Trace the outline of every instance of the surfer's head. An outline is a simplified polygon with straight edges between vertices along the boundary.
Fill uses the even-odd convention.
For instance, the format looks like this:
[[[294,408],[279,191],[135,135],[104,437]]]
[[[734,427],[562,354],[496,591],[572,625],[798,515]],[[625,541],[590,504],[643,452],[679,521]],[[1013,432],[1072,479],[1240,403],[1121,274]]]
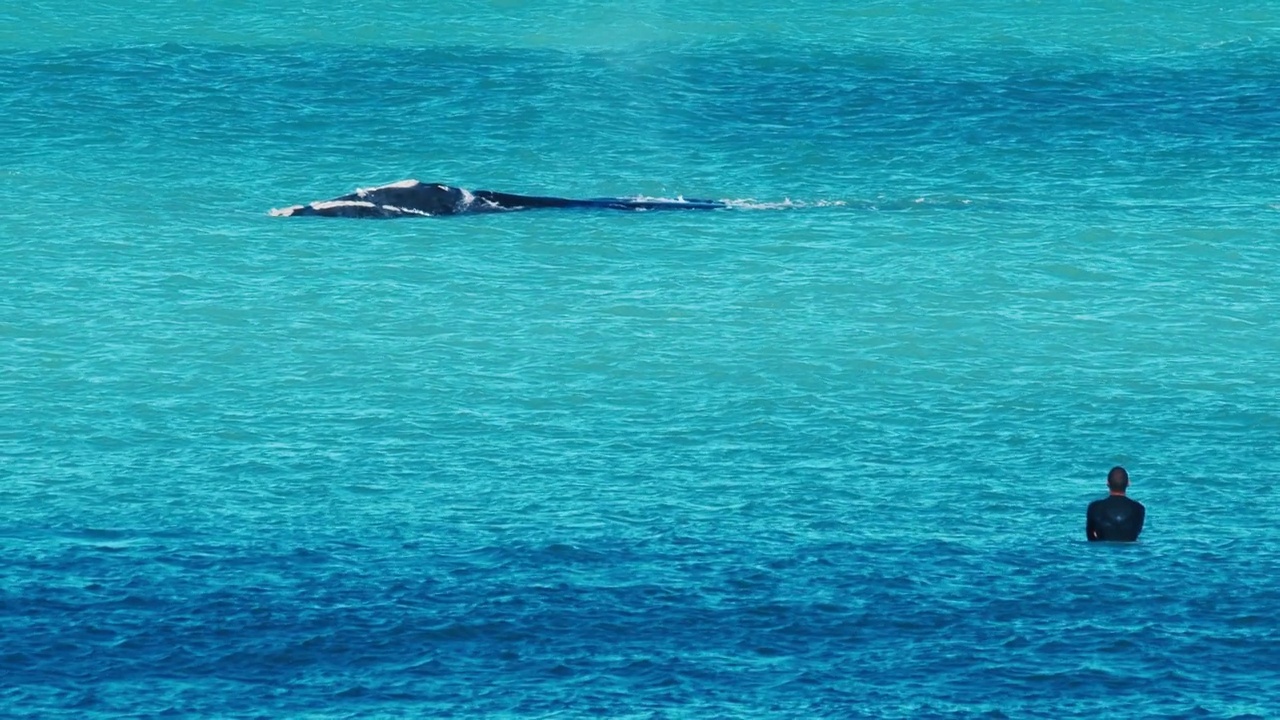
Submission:
[[[1122,466],[1115,466],[1108,472],[1107,483],[1108,487],[1112,493],[1123,494],[1129,485],[1129,479],[1127,471]]]

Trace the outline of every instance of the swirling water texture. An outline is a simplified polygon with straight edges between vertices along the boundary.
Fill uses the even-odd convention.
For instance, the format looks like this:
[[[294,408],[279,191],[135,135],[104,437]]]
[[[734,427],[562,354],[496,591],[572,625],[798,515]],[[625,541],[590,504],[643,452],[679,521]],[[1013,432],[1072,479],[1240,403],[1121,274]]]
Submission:
[[[1120,2],[1029,15],[982,2],[960,13],[886,2],[835,13],[750,7],[681,10],[640,2],[622,21],[583,2],[544,7],[530,19],[500,3],[430,24],[417,12],[270,4],[213,12],[167,3],[131,21],[96,3],[71,11],[35,3],[8,9],[0,71],[0,237],[6,292],[0,295],[0,549],[0,703],[9,716],[608,716],[1057,717],[1116,712],[1150,716],[1271,716],[1276,712],[1277,432],[1280,428],[1276,229],[1277,23],[1264,4],[1209,16],[1175,4],[1155,14]],[[414,222],[280,222],[264,210],[409,176],[526,192],[708,196],[798,203],[790,209],[698,214],[533,213]],[[1140,545],[1089,547],[1080,518],[1110,464],[1128,464],[1152,519]]]

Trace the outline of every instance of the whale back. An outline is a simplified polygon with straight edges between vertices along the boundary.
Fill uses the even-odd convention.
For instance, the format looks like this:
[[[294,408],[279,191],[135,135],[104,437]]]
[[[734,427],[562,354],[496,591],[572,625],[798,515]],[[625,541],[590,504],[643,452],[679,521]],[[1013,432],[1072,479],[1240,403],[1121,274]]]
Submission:
[[[379,206],[399,209],[410,214],[445,215],[455,214],[463,209],[465,196],[461,189],[437,183],[422,183],[414,180],[377,187],[357,190],[352,199],[367,201]]]

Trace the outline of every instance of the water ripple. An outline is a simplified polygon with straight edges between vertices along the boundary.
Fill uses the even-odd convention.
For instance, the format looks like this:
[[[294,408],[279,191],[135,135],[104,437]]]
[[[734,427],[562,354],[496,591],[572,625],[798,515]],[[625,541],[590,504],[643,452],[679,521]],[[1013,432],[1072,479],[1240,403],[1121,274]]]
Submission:
[[[1206,13],[1095,3],[1078,11],[1107,21],[1080,33],[1061,9],[1034,16],[986,1],[957,14],[880,2],[852,8],[713,10],[637,6],[622,20],[582,3],[517,17],[499,4],[428,24],[406,9],[358,19],[348,7],[323,9],[335,26],[311,31],[295,5],[129,16],[92,1],[71,12],[39,2],[1,11],[0,39],[0,228],[6,288],[0,296],[0,676],[0,708],[13,717],[220,716],[525,716],[1060,717],[1105,714],[1122,705],[1143,716],[1268,717],[1276,686],[1276,434],[1280,427],[1276,185],[1275,22],[1258,2]],[[729,197],[760,211],[688,215],[531,212],[401,223],[281,222],[266,207],[410,176],[519,191]],[[1082,540],[1082,510],[1111,464],[1127,464],[1151,518],[1140,545],[1095,548]]]

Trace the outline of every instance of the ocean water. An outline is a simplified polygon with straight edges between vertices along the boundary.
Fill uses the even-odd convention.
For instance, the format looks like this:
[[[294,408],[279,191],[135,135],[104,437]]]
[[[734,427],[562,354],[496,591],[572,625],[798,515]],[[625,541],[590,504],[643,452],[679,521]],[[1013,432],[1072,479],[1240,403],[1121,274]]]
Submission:
[[[1270,2],[755,2],[360,3],[37,0],[0,7],[0,717],[748,717],[847,718],[1280,717],[1280,163],[1280,6]],[[517,193],[729,198],[736,209],[702,213],[550,211],[390,221],[269,218],[266,210],[409,177]],[[1082,516],[1113,464],[1128,466],[1149,521],[1139,544],[1087,544]]]

